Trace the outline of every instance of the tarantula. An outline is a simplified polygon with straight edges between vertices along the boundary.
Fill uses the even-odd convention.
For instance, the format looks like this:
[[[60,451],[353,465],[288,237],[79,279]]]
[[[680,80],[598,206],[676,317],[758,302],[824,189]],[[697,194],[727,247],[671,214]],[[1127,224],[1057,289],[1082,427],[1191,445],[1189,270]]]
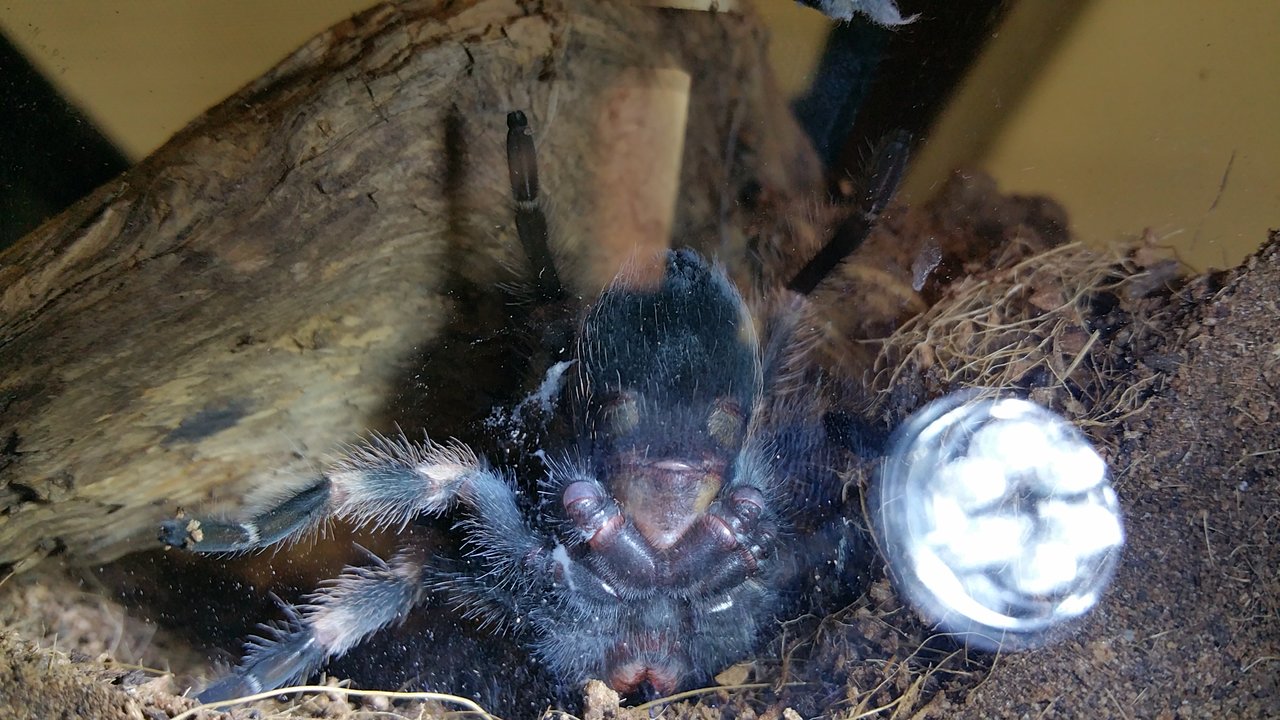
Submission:
[[[389,561],[347,569],[291,611],[288,623],[250,641],[236,670],[200,694],[207,701],[277,687],[304,677],[404,617],[431,595],[444,594],[468,613],[497,623],[521,637],[562,682],[575,684],[597,677],[628,697],[658,697],[698,683],[754,650],[766,627],[814,568],[843,561],[850,548],[840,541],[814,541],[797,527],[802,515],[836,507],[840,489],[836,474],[815,450],[824,431],[811,394],[777,392],[803,331],[797,326],[808,294],[867,234],[892,194],[905,162],[905,141],[887,142],[873,164],[872,180],[855,213],[758,318],[720,266],[685,248],[669,251],[657,287],[634,287],[624,274],[581,314],[574,313],[553,261],[541,206],[532,132],[522,111],[508,115],[507,153],[518,236],[528,260],[536,302],[547,309],[550,365],[538,393],[512,410],[509,418],[535,437],[541,476],[530,480],[493,466],[462,443],[377,436],[354,449],[309,485],[246,520],[226,521],[180,517],[163,523],[160,541],[204,554],[245,551],[296,539],[331,518],[398,529],[420,517],[456,513],[470,570],[449,570],[427,564],[407,551]],[[831,516],[837,536],[847,535],[849,521]]]

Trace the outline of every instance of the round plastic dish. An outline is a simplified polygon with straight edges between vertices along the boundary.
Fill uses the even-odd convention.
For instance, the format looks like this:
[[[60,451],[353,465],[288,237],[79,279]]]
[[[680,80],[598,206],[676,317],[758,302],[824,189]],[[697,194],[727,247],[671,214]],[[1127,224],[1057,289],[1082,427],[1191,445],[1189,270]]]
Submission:
[[[917,412],[897,431],[870,500],[878,539],[899,589],[922,616],[975,647],[992,650],[1014,650],[1040,646],[1094,606],[1113,573],[1124,538],[1119,506],[1103,460],[1074,426],[1042,407],[1020,398],[981,397],[978,390],[943,397]]]

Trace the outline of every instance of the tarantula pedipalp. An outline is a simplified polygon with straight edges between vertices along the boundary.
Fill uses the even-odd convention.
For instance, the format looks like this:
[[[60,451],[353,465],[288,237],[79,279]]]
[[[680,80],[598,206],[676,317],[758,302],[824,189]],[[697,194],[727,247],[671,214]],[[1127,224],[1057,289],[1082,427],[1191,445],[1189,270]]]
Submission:
[[[597,676],[625,695],[653,697],[688,687],[749,653],[808,570],[843,560],[844,543],[809,543],[795,530],[797,514],[839,497],[833,470],[811,456],[823,424],[810,393],[779,394],[780,378],[794,355],[798,319],[808,294],[866,235],[891,194],[905,159],[905,143],[889,142],[878,158],[862,206],[759,317],[720,267],[689,250],[670,251],[657,286],[638,287],[624,274],[577,321],[554,266],[541,206],[531,131],[523,112],[509,114],[507,151],[519,238],[529,261],[535,302],[549,308],[546,335],[557,339],[576,330],[576,341],[554,351],[537,403],[520,403],[510,420],[536,436],[543,474],[531,483],[493,466],[463,444],[376,437],[352,451],[306,488],[240,522],[181,518],[163,523],[160,539],[167,544],[207,553],[245,551],[294,539],[333,517],[384,527],[400,527],[421,516],[457,512],[472,570],[444,572],[407,551],[390,561],[348,569],[291,611],[288,624],[250,642],[237,670],[200,694],[207,701],[276,687],[305,676],[401,619],[432,593],[445,593],[464,609],[518,633],[561,681],[577,684]],[[566,437],[552,431],[546,408],[562,419]],[[537,502],[519,496],[521,485],[539,489]]]

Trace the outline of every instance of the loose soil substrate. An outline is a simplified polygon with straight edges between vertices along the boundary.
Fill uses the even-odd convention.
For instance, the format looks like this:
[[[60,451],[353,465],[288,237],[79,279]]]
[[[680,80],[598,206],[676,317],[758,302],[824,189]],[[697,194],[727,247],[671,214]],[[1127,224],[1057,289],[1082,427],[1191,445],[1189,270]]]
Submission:
[[[1128,543],[1113,589],[1078,637],[1048,650],[1001,658],[986,681],[955,705],[956,717],[1280,717],[1280,444],[1280,341],[1275,331],[1280,315],[1280,234],[1276,234],[1240,271],[1195,282],[1182,296],[1194,303],[1176,329],[1176,366],[1158,397],[1146,411],[1129,418],[1120,427],[1121,448],[1114,465],[1128,525]]]
[[[994,658],[968,655],[936,638],[904,608],[883,578],[852,605],[826,618],[799,618],[754,662],[730,669],[717,678],[727,686],[664,708],[663,718],[797,717],[821,713],[833,717],[1280,717],[1280,585],[1274,536],[1280,526],[1280,407],[1280,346],[1273,331],[1280,311],[1280,237],[1235,272],[1197,279],[1171,294],[1162,291],[1166,267],[1139,254],[1123,262],[1099,260],[1053,237],[1063,218],[1040,200],[995,197],[993,188],[959,182],[937,206],[899,217],[890,234],[917,239],[896,265],[881,260],[872,275],[908,279],[926,253],[942,255],[923,293],[936,316],[915,341],[901,338],[867,361],[882,392],[871,405],[890,423],[952,385],[983,381],[1021,387],[1085,425],[1110,458],[1127,517],[1129,541],[1113,589],[1076,635],[1043,650]],[[174,692],[210,670],[183,640],[134,619],[99,593],[85,592],[51,566],[8,581],[0,590],[0,673],[0,717],[169,718],[195,705]],[[283,704],[273,701],[231,711],[231,717],[387,717],[392,710],[408,717],[427,717],[456,708],[445,705],[404,705],[379,698],[353,701],[321,695]],[[587,694],[585,717],[648,717],[650,708],[622,709],[598,685]],[[1032,348],[1035,352],[975,369],[970,354],[985,343]],[[1076,269],[1040,266],[1026,258],[1046,249]],[[108,657],[175,670],[177,677],[103,662]],[[992,293],[991,313],[966,316],[977,293]],[[871,262],[854,262],[845,280],[853,285]],[[857,329],[836,327],[838,341],[859,341]],[[764,689],[734,688],[759,681],[785,684]],[[1101,289],[1080,293],[1081,277]],[[973,333],[975,327],[996,328],[997,335]]]

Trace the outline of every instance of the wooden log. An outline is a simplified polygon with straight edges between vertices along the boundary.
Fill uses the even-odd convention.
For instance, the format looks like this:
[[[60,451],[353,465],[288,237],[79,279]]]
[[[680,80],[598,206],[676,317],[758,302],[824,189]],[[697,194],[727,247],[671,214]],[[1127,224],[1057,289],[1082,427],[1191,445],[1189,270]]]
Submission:
[[[445,3],[422,0],[375,7],[316,37],[266,74],[192,123],[157,152],[0,255],[0,567],[22,569],[55,551],[75,562],[102,562],[154,542],[156,523],[182,505],[223,513],[310,476],[345,443],[374,430],[450,430],[455,419],[483,412],[491,382],[510,384],[490,342],[510,314],[497,285],[520,278],[503,144],[506,112],[523,108],[534,125],[557,251],[568,258],[571,284],[589,298],[611,275],[621,252],[610,236],[664,245],[670,233],[730,261],[746,254],[736,198],[748,186],[774,198],[809,197],[819,185],[821,172],[764,68],[764,34],[751,14],[689,12],[580,0],[479,0]],[[616,130],[631,119],[643,137],[672,136],[684,102],[690,108],[678,168],[656,161],[633,177],[639,198],[670,200],[617,207],[628,173],[608,158],[662,156],[634,152],[635,134]],[[662,183],[679,176],[678,194]],[[632,227],[610,227],[629,216]]]

